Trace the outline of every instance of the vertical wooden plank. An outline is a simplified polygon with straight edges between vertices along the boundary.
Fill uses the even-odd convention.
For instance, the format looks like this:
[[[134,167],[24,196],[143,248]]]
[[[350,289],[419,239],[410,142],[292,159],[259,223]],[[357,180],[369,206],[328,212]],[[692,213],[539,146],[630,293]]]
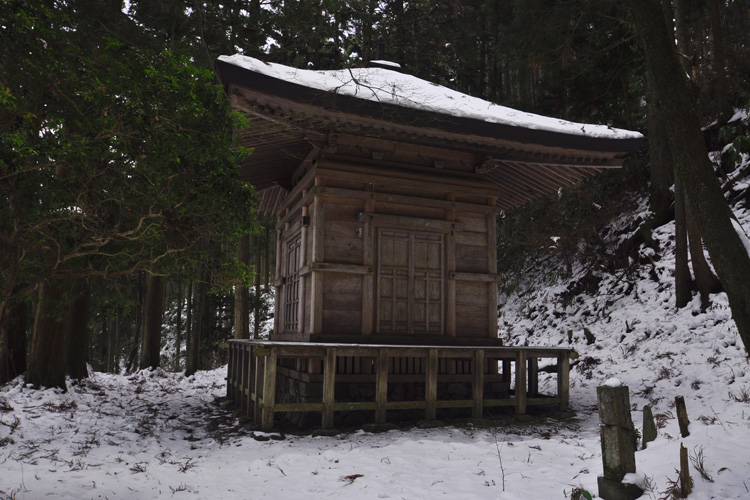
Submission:
[[[247,385],[248,389],[246,395],[246,403],[247,413],[253,420],[253,422],[257,424],[257,420],[255,406],[253,399],[254,397],[257,401],[256,392],[256,369],[257,361],[254,355],[252,346],[248,346],[247,349],[248,356],[247,379]]]
[[[445,302],[446,318],[446,334],[451,337],[456,337],[456,283],[450,274],[456,271],[456,244],[455,229],[452,229],[446,236],[446,270],[448,275],[446,282],[446,298]],[[455,209],[446,210],[446,219],[450,221],[455,221],[456,215]],[[449,199],[453,200],[455,196],[449,194]]]
[[[558,355],[557,368],[558,396],[560,400],[559,407],[560,411],[566,411],[569,403],[569,372],[570,364],[568,354],[567,352]]]
[[[262,408],[261,404],[264,396],[263,392],[264,388],[264,381],[266,358],[264,357],[255,357],[255,381],[254,388],[255,398],[253,408],[253,420],[256,425],[262,421]]]
[[[312,252],[311,263],[320,263],[324,262],[325,217],[325,202],[323,197],[316,195],[314,198],[314,212]],[[314,271],[312,273],[311,307],[310,311],[311,315],[311,334],[322,334],[323,291],[322,286],[324,277],[322,272]],[[322,180],[316,177],[316,185]]]
[[[323,402],[323,406],[322,425],[323,429],[330,429],[333,427],[334,413],[334,399],[335,385],[336,363],[336,348],[327,348],[324,360]]]
[[[378,353],[376,373],[376,405],[375,422],[381,424],[386,422],[386,408],[388,388],[388,353],[387,349],[379,349]]]
[[[438,368],[439,362],[437,349],[430,349],[428,355],[426,375],[426,401],[427,405],[425,417],[426,420],[436,420],[436,414],[437,392]]]
[[[516,372],[515,397],[516,401],[516,414],[525,414],[526,412],[527,395],[526,380],[526,351],[522,350],[519,350],[516,356],[516,360],[515,364]]]
[[[229,341],[229,356],[227,374],[227,392],[226,394],[227,398],[232,400],[236,402],[235,397],[235,376],[234,372],[235,366],[234,357],[235,355],[236,345]]]
[[[472,417],[477,419],[482,417],[483,413],[484,385],[484,369],[485,353],[481,348],[477,348],[474,354],[474,358],[472,368],[472,394],[473,404]]]
[[[246,355],[245,349],[245,345],[243,344],[236,350],[235,369],[237,371],[234,399],[236,405],[238,405],[241,410],[245,410],[245,406],[246,402],[243,396],[244,396],[245,384],[244,371],[247,367]]]
[[[262,431],[267,432],[272,430],[274,422],[275,390],[276,388],[276,374],[277,356],[276,347],[270,347],[270,353],[265,357],[263,397],[262,424]]]
[[[538,358],[532,355],[533,356],[528,358],[527,384],[530,397],[535,397],[538,393]]]
[[[374,313],[374,274],[370,272],[364,275],[362,281],[362,335],[369,335],[373,333]],[[363,265],[368,266],[373,266],[374,262],[374,233],[372,224],[367,216],[363,224]],[[364,211],[366,215],[375,212],[375,203],[374,199],[369,199],[364,201]]]
[[[281,332],[281,316],[280,311],[283,311],[282,298],[282,286],[276,284],[275,288],[275,308],[276,314],[274,314],[274,323],[273,332]],[[282,266],[282,232],[280,228],[276,232],[276,267],[274,280],[278,283],[282,276],[281,272]],[[277,228],[278,226],[278,217],[277,219]]]
[[[497,233],[496,216],[493,214],[487,214],[486,219],[488,247],[488,274],[497,274]],[[487,284],[488,302],[488,336],[491,338],[497,338],[498,334],[497,297],[497,283],[491,282]]]
[[[308,278],[307,276],[299,276],[298,281],[298,308],[297,319],[298,323],[297,328],[297,333],[304,333],[305,329],[305,312],[307,308],[305,302],[305,295]],[[298,270],[307,264],[307,252],[308,226],[303,225],[301,228]],[[301,214],[303,218],[309,216],[309,206],[303,206],[301,210]],[[303,190],[303,198],[307,192]]]

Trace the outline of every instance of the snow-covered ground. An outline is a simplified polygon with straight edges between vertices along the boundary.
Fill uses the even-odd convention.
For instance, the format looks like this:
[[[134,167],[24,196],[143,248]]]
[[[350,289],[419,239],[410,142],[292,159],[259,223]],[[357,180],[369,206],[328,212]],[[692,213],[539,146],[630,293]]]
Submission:
[[[510,297],[503,297],[504,307],[500,320],[501,334],[510,343],[536,345],[571,345],[581,354],[571,371],[571,406],[578,416],[567,421],[544,417],[530,422],[499,414],[490,425],[457,424],[433,429],[408,428],[376,434],[358,430],[331,437],[292,436],[259,442],[217,400],[225,394],[225,368],[186,377],[157,370],[119,376],[96,373],[81,385],[70,385],[68,392],[29,389],[18,379],[0,388],[0,499],[243,499],[247,498],[468,499],[568,499],[575,487],[597,494],[596,478],[602,471],[595,387],[614,376],[630,387],[634,423],[641,429],[641,407],[651,402],[659,424],[658,439],[636,454],[637,466],[652,487],[642,498],[659,500],[677,476],[680,443],[684,443],[697,465],[702,463],[705,477],[693,466],[693,499],[750,499],[750,377],[748,359],[731,319],[725,295],[714,295],[710,309],[702,313],[697,296],[689,307],[678,311],[674,309],[672,225],[657,230],[660,253],[644,255],[643,264],[611,274],[594,269],[601,282],[576,296],[565,292],[587,272],[582,262],[568,279],[549,284],[550,262]],[[689,438],[680,438],[673,403],[677,395],[684,395],[691,423]],[[741,204],[734,209],[747,233],[750,228],[750,212]]]

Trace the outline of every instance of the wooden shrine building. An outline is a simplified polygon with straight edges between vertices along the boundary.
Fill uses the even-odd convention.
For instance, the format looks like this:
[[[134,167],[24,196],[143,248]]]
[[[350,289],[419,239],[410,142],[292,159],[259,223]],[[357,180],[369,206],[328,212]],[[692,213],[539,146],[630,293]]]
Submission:
[[[496,218],[498,213],[560,189],[606,168],[620,167],[626,154],[641,147],[641,134],[602,126],[578,124],[509,109],[438,86],[401,72],[397,65],[380,61],[371,67],[326,72],[295,69],[238,55],[220,57],[216,67],[234,108],[248,117],[247,127],[239,131],[243,145],[254,151],[240,167],[243,177],[258,187],[261,211],[277,215],[276,300],[274,326],[269,341],[231,341],[228,393],[269,430],[277,411],[322,411],[324,428],[332,426],[334,410],[374,410],[376,421],[384,422],[387,409],[423,409],[434,420],[438,408],[467,407],[478,417],[486,406],[512,406],[522,414],[529,403],[567,405],[568,349],[501,347],[497,330],[497,289]],[[557,359],[558,395],[548,397],[537,393],[536,368],[542,358]],[[447,384],[466,383],[465,393],[448,394]]]

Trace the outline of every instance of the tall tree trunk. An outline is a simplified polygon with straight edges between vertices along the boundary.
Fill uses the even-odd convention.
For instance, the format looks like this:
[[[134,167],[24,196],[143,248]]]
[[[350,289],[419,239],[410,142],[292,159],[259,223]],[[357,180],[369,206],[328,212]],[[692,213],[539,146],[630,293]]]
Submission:
[[[234,339],[249,339],[249,295],[247,286],[244,283],[235,287],[234,316]],[[249,264],[250,245],[249,236],[245,235],[240,237],[237,253],[237,260],[242,264]]]
[[[176,330],[175,346],[174,369],[175,372],[180,372],[180,367],[181,348],[182,340],[182,316],[184,295],[182,282],[178,282],[177,293],[177,307]]]
[[[39,296],[40,300],[37,309],[34,325],[28,367],[25,382],[35,386],[66,388],[65,378],[66,374],[65,351],[65,331],[63,318],[58,306],[60,304],[63,293],[61,285],[58,281],[50,279],[43,282],[40,288]]]
[[[686,8],[686,0],[674,0],[674,9],[678,54],[679,52],[679,61],[684,72],[692,76],[693,57],[687,23]]]
[[[151,275],[149,280],[146,304],[146,316],[142,348],[141,350],[140,365],[140,369],[153,368],[158,368],[160,364],[161,330],[163,321],[164,303],[164,286],[162,277],[157,275]]]
[[[695,282],[701,298],[701,308],[705,311],[710,304],[710,294],[721,291],[721,284],[712,271],[704,255],[702,240],[699,229],[694,217],[687,213],[687,223],[690,254]]]
[[[196,310],[193,319],[193,324],[189,348],[186,361],[186,375],[190,376],[199,370],[201,366],[200,346],[201,342],[201,338],[205,333],[206,314],[208,309],[208,285],[203,278],[196,286]]]
[[[676,307],[679,308],[685,307],[690,301],[691,297],[691,277],[688,260],[687,220],[684,195],[681,180],[678,178],[675,179],[675,289]]]
[[[186,322],[185,343],[186,347],[185,352],[185,362],[187,366],[188,353],[190,348],[192,336],[193,320],[193,312],[194,308],[193,303],[193,294],[194,286],[192,280],[188,286],[187,296],[186,303]]]
[[[671,220],[671,209],[673,198],[671,187],[674,183],[674,165],[669,147],[665,125],[662,118],[657,112],[655,102],[655,95],[652,82],[649,77],[648,86],[648,114],[647,118],[651,189],[650,194],[650,205],[653,216],[652,228],[660,226]]]
[[[91,297],[91,288],[88,281],[79,280],[73,285],[74,299],[70,305],[66,322],[68,348],[67,350],[68,356],[67,363],[69,376],[74,379],[83,379],[88,377],[87,363],[88,359],[89,333],[88,326]]]
[[[3,308],[3,312],[0,316],[0,386],[26,371],[26,337],[28,304],[24,302],[20,302]]]
[[[675,53],[674,44],[668,32],[659,5],[653,0],[630,0],[635,24],[643,45],[648,71],[653,77],[658,109],[664,119],[670,146],[676,167],[676,175],[682,183],[689,212],[694,216],[705,242],[712,263],[727,294],[735,323],[746,350],[750,351],[750,257],[735,227],[736,221],[724,197],[708,156],[689,86]]]
[[[722,121],[727,121],[731,116],[733,111],[729,101],[728,80],[727,75],[724,38],[722,24],[722,16],[723,0],[710,0],[713,62],[716,85],[715,90],[717,99],[716,104],[718,108],[718,118]]]

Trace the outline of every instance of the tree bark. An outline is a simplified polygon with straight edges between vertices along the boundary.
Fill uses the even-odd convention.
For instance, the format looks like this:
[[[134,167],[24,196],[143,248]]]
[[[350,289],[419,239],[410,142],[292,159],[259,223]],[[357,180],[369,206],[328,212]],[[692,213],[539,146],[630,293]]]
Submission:
[[[235,286],[234,319],[234,339],[249,339],[249,297],[248,288],[243,284]],[[241,264],[248,265],[250,250],[249,236],[242,236],[239,241],[239,245],[237,251],[237,259]]]
[[[704,312],[710,304],[710,294],[719,292],[722,289],[721,284],[712,271],[705,257],[702,240],[698,226],[694,218],[688,212],[687,217],[688,238],[690,254],[695,282],[701,298],[701,307]]]
[[[691,276],[688,261],[687,214],[686,216],[685,201],[681,181],[678,177],[675,181],[675,288],[676,308],[684,308],[690,302],[691,296]]]
[[[28,306],[26,302],[19,302],[13,305],[5,307],[0,318],[0,386],[26,371],[26,338]]]
[[[68,345],[67,370],[71,378],[80,380],[88,377],[87,360],[88,362],[89,332],[88,327],[91,293],[91,287],[87,281],[82,280],[75,283],[73,289],[75,296],[69,308],[66,323],[66,334]]]
[[[693,62],[692,51],[690,47],[690,40],[688,32],[685,0],[674,0],[675,29],[677,41],[676,40],[679,56],[679,61],[684,72],[692,76],[692,70]]]
[[[174,369],[175,373],[180,371],[181,345],[182,341],[182,326],[183,296],[183,283],[179,281],[177,289],[177,307],[176,330],[175,346]]]
[[[150,368],[154,369],[160,366],[161,331],[163,319],[164,305],[164,287],[162,277],[157,275],[151,275],[149,279],[148,289],[146,303],[146,317],[140,361],[140,369]]]
[[[716,104],[718,108],[718,117],[720,121],[727,121],[732,115],[732,107],[729,102],[728,80],[727,75],[724,38],[722,24],[722,15],[721,11],[723,2],[719,0],[710,0],[712,40],[713,44],[712,48],[714,72],[716,80],[715,93],[716,91]]]
[[[746,350],[750,353],[750,278],[750,257],[733,225],[734,217],[724,197],[708,156],[688,82],[679,64],[674,48],[674,44],[668,32],[658,3],[652,0],[630,0],[635,24],[645,50],[647,68],[654,81],[657,108],[664,120],[676,169],[675,173],[682,183],[688,209],[694,217],[705,242],[712,263],[727,294],[735,323]]]
[[[654,213],[652,227],[658,227],[671,220],[671,209],[673,198],[671,187],[674,183],[674,166],[662,117],[656,112],[655,95],[652,82],[649,77],[648,88],[648,114],[647,118],[651,184],[650,201],[651,210]]]
[[[65,335],[65,327],[61,312],[58,307],[63,293],[60,283],[52,279],[48,279],[41,284],[39,295],[40,300],[37,309],[33,332],[27,373],[25,379],[26,383],[39,387],[57,387],[66,390]]]
[[[208,299],[207,295],[208,289],[208,284],[202,279],[196,288],[196,310],[194,316],[189,348],[186,361],[186,375],[190,376],[199,370],[201,365],[200,347],[202,335],[205,333],[205,319],[208,308]]]

